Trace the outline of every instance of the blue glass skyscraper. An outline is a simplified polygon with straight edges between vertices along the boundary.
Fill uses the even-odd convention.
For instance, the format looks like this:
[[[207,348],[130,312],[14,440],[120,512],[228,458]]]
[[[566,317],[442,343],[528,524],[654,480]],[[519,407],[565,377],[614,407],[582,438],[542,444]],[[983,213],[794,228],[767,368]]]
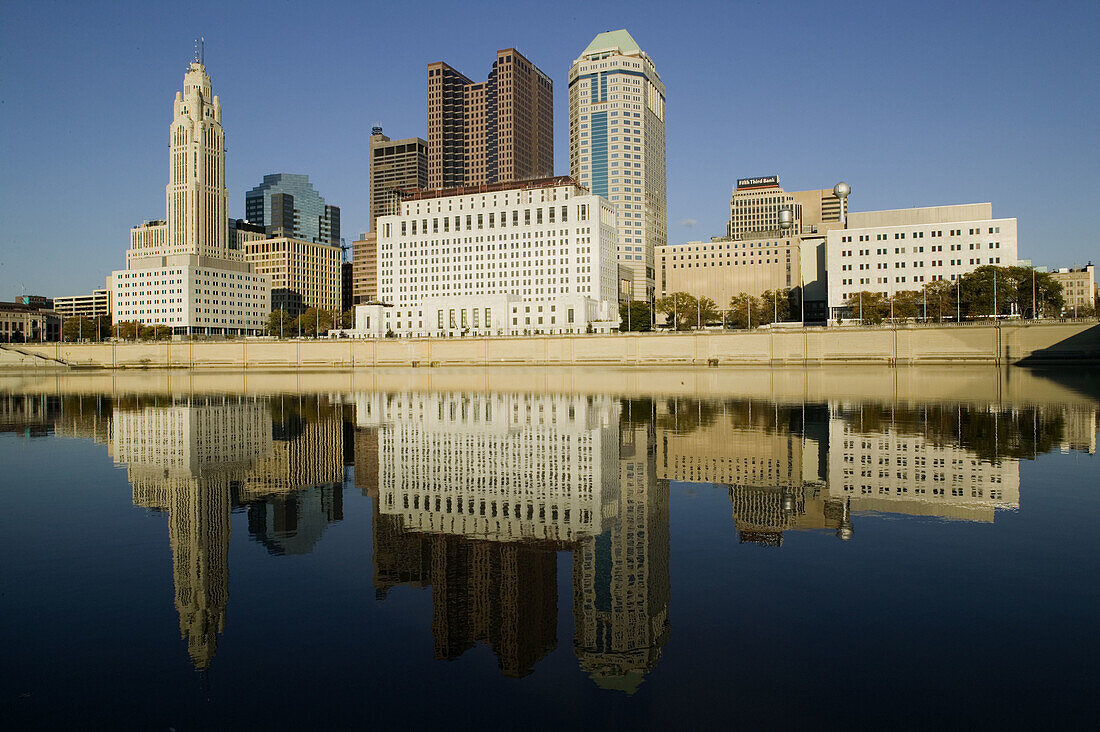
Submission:
[[[250,223],[262,225],[269,235],[294,237],[308,241],[340,245],[340,207],[326,205],[324,198],[317,193],[310,182],[308,175],[278,173],[265,175],[262,183],[246,194],[246,217]]]

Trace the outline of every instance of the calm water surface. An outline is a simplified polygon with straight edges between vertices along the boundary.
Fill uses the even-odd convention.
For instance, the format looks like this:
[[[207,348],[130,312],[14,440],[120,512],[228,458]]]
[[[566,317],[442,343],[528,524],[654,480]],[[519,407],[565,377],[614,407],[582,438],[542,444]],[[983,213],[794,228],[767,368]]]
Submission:
[[[1100,462],[1095,458],[1100,384],[1095,372],[876,371],[547,372],[393,372],[389,375],[88,375],[0,377],[0,642],[0,719],[7,728],[76,726],[149,729],[403,727],[560,728],[968,726],[1078,725],[1095,719],[1100,649]]]

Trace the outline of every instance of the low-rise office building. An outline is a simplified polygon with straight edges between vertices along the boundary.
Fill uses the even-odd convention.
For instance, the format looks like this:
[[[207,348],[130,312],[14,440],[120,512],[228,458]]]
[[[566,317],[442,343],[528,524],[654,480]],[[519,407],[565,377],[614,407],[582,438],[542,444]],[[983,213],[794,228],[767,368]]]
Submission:
[[[267,276],[271,289],[270,300],[271,310],[283,310],[294,317],[312,307],[332,312],[341,309],[342,276],[341,265],[342,251],[339,246],[287,237],[274,237],[243,242],[243,257],[251,264],[258,275]]]
[[[903,290],[919,290],[928,282],[939,280],[953,281],[983,265],[1009,266],[1017,263],[1017,220],[1013,218],[993,218],[991,203],[981,203],[866,212],[849,212],[845,229],[834,229],[827,232],[826,261],[830,318],[849,316],[844,302],[859,291],[877,292],[888,298]]]
[[[378,265],[377,232],[362,233],[360,238],[352,243],[352,257],[353,301],[355,305],[370,303],[378,301]]]
[[[386,305],[361,305],[364,318],[372,318],[370,331],[405,336],[495,335],[499,334],[608,332],[618,324],[618,268],[615,256],[615,213],[610,204],[565,176],[547,179],[443,190],[409,192],[402,202],[400,215],[379,217],[377,242],[379,300]]]
[[[1094,266],[1090,263],[1084,267],[1078,268],[1060,268],[1050,272],[1051,277],[1063,287],[1063,313],[1073,314],[1078,310],[1085,308],[1095,308],[1097,299],[1097,288],[1095,279]]]
[[[657,250],[659,290],[663,295],[679,292],[708,297],[721,308],[725,308],[734,295],[745,293],[756,296],[767,290],[792,289],[799,288],[801,281],[801,243],[797,237],[777,237],[745,240],[722,237],[706,242],[696,241],[661,247]]]
[[[32,341],[56,341],[60,339],[61,317],[54,311],[37,305],[20,302],[0,302],[0,342],[18,343]]]
[[[79,317],[93,318],[110,315],[110,291],[106,289],[98,289],[87,295],[64,296],[54,298],[54,309],[62,318]]]

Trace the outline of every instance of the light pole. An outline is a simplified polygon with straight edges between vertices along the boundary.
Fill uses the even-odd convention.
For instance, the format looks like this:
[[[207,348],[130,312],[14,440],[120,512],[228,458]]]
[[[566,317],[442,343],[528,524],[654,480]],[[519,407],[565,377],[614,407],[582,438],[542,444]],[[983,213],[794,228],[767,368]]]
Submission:
[[[1036,295],[1036,284],[1035,269],[1033,264],[1032,269],[1032,319],[1038,319],[1038,309]]]
[[[960,284],[961,280],[956,276],[956,296],[957,316],[956,323],[961,325],[961,293]]]

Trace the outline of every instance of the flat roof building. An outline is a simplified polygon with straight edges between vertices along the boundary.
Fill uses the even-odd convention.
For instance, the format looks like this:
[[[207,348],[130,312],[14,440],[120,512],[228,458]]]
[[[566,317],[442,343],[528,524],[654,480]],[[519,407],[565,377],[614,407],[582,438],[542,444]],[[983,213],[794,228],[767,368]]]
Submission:
[[[605,331],[618,324],[618,271],[614,256],[615,214],[608,202],[588,192],[566,176],[539,180],[434,191],[412,192],[402,200],[401,214],[378,219],[378,298],[388,306],[375,314],[371,331],[413,336],[435,335],[584,332],[590,328]]]
[[[834,229],[827,232],[826,263],[830,319],[849,316],[845,302],[860,291],[877,292],[888,298],[904,290],[920,290],[926,283],[939,280],[953,281],[983,265],[1015,266],[1017,259],[1017,220],[1013,218],[993,218],[991,203],[980,203],[864,212],[849,212],[845,229]]]
[[[1050,272],[1051,277],[1062,286],[1063,303],[1063,313],[1074,314],[1085,308],[1095,308],[1097,303],[1097,287],[1095,277],[1094,266],[1090,263],[1084,267],[1078,268],[1059,268]]]
[[[74,317],[82,317],[93,318],[110,315],[110,301],[108,289],[98,289],[87,295],[66,296],[54,298],[54,308],[58,314],[65,318]]]
[[[256,273],[267,278],[271,289],[270,299],[271,311],[284,310],[293,318],[310,308],[316,308],[330,312],[341,311],[342,291],[341,247],[330,244],[286,237],[275,237],[244,242],[243,256],[253,267]]]

